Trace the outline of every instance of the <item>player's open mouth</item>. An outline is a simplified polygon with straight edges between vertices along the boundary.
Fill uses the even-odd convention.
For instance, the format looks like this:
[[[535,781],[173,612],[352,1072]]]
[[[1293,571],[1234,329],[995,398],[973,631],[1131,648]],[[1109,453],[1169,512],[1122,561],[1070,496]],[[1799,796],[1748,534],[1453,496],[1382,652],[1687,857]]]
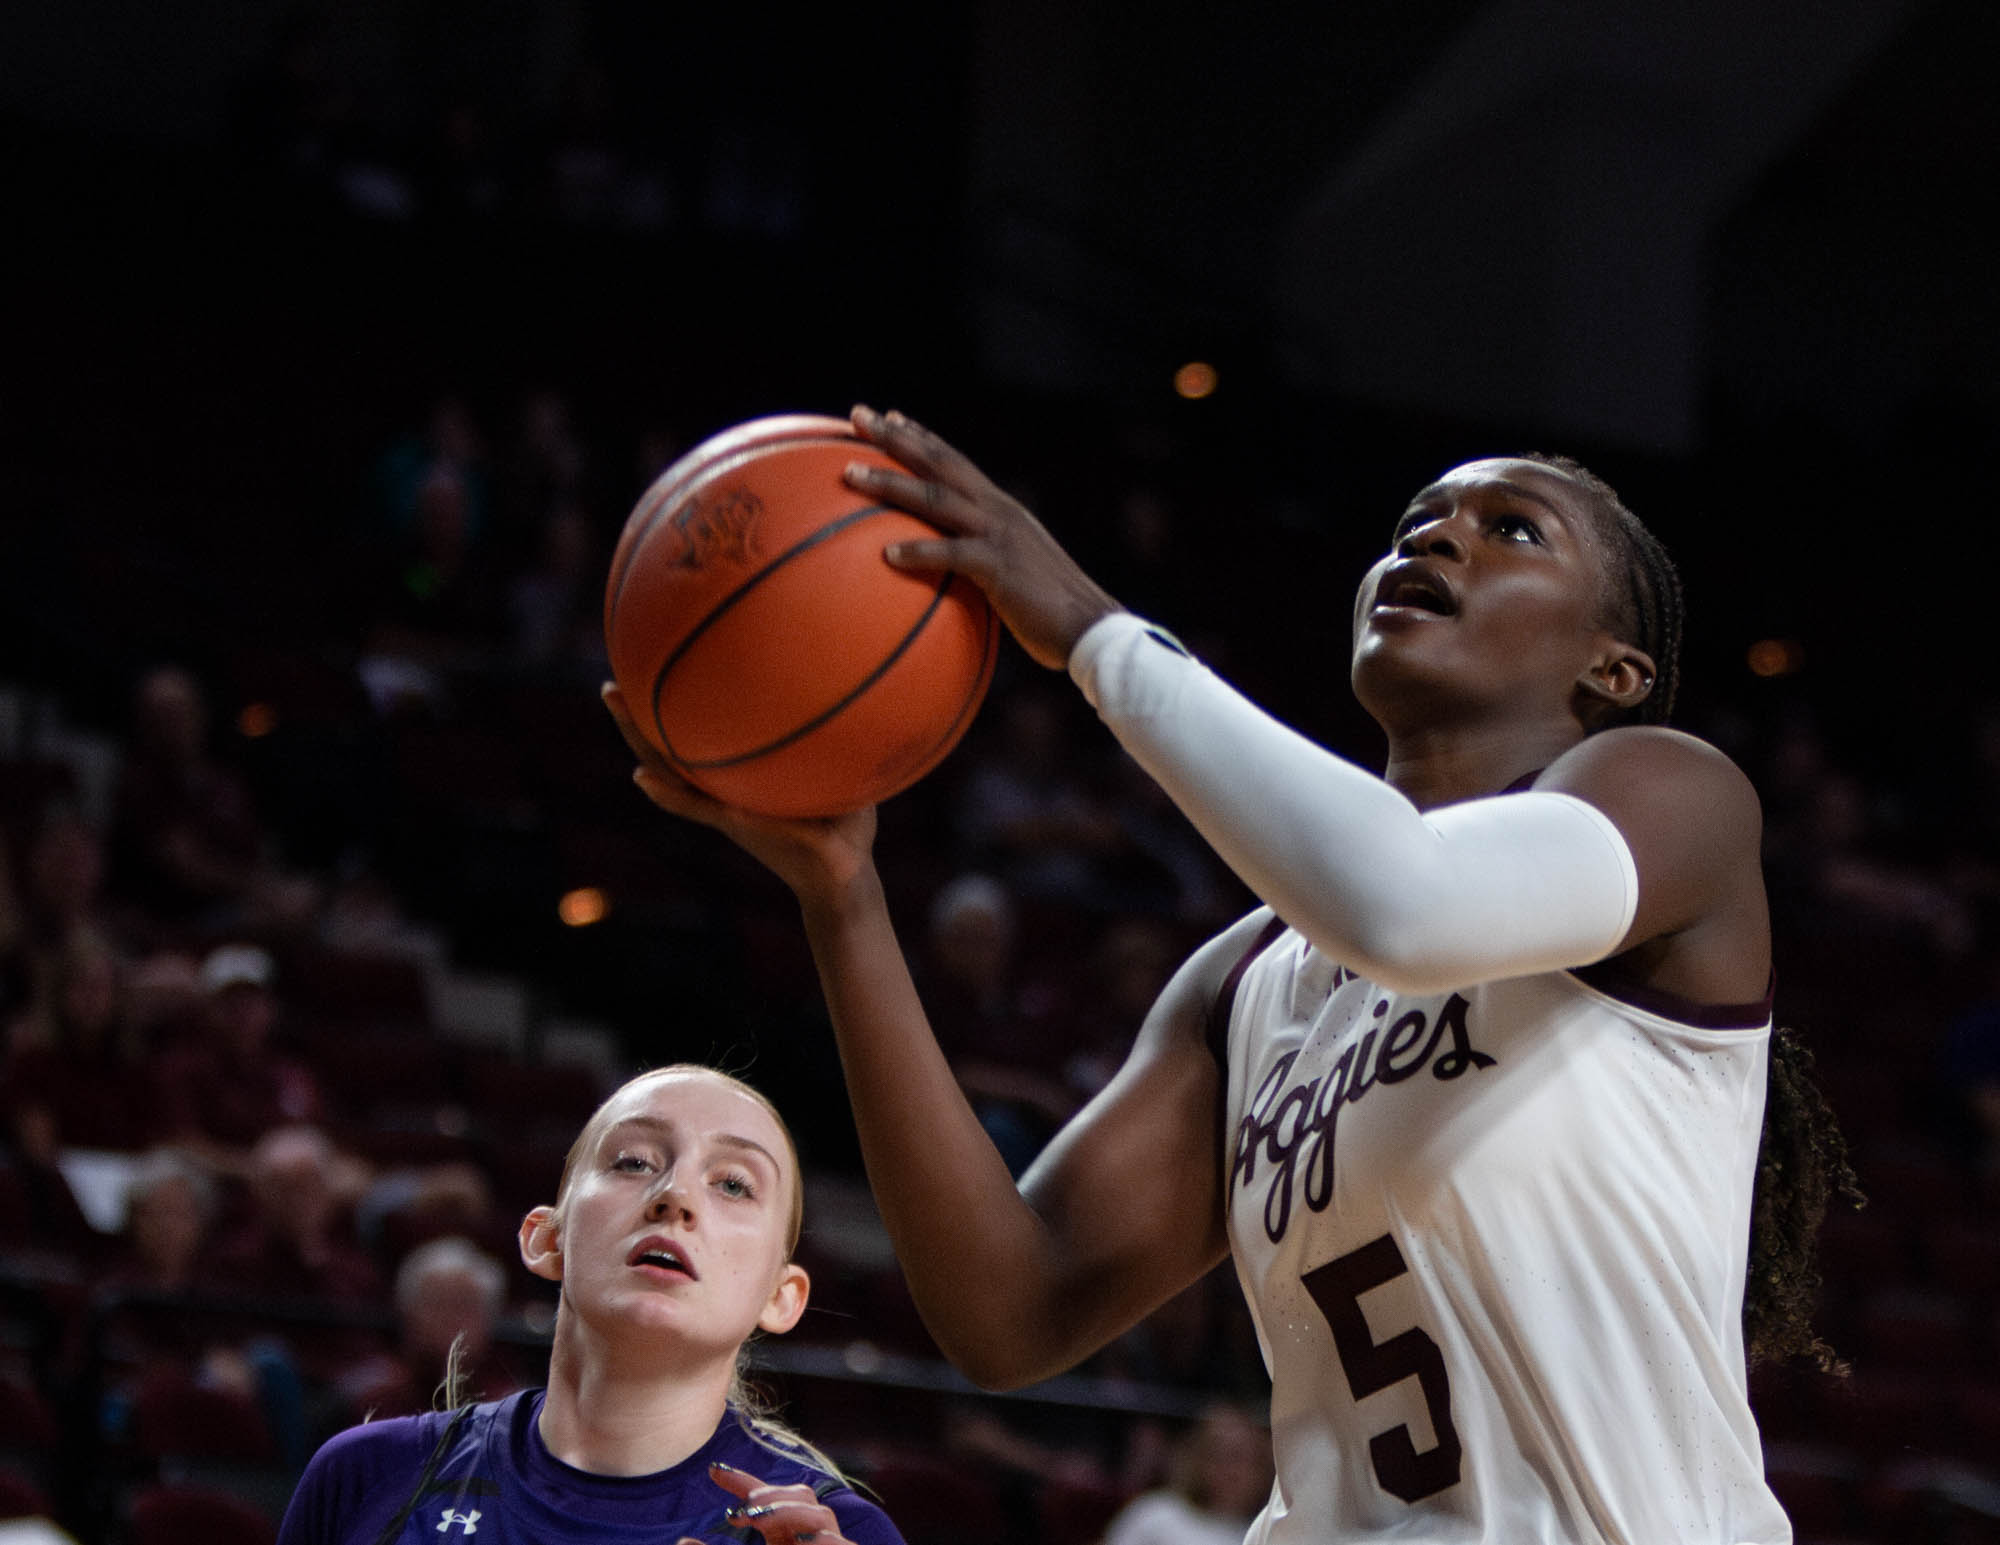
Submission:
[[[684,1252],[673,1241],[653,1236],[643,1241],[628,1255],[628,1265],[672,1272],[692,1280],[698,1279],[698,1274]]]
[[[1458,609],[1456,598],[1447,582],[1427,566],[1411,559],[1391,566],[1384,574],[1378,586],[1371,610],[1393,609],[1423,612],[1439,616],[1455,616]]]

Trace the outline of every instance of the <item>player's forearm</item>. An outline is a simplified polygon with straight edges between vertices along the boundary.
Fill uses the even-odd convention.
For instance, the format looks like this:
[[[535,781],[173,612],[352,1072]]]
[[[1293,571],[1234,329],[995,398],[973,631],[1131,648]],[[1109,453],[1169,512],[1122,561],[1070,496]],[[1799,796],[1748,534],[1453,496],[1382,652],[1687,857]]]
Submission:
[[[1169,793],[1219,854],[1261,898],[1329,955],[1388,987],[1420,992],[1587,963],[1608,953],[1623,937],[1637,903],[1636,871],[1623,839],[1605,816],[1568,794],[1540,793],[1476,800],[1426,814],[1381,779],[1319,747],[1264,713],[1134,617],[1102,621],[1078,646],[1070,670],[1126,749]]]
[[[866,1167],[875,1199],[925,1323],[948,1358],[971,1378],[989,1385],[1014,1385],[1065,1365],[1051,1362],[1051,1327],[1060,1326],[1064,1246],[1024,1198],[969,1105],[933,1035],[895,937],[877,877],[870,871],[840,896],[803,899],[806,925],[834,1027]]]

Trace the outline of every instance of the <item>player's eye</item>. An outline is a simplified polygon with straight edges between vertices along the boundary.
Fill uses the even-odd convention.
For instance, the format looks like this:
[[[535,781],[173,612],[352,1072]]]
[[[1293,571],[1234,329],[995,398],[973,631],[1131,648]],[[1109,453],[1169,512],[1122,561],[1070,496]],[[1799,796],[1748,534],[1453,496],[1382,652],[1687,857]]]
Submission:
[[[657,1168],[657,1163],[650,1154],[628,1150],[620,1150],[613,1159],[609,1167],[615,1171],[623,1173],[647,1173]]]
[[[727,1197],[746,1200],[755,1198],[757,1191],[754,1180],[746,1173],[731,1170],[718,1174],[713,1181],[715,1188]]]
[[[1502,514],[1495,517],[1490,527],[1496,534],[1511,540],[1540,545],[1544,539],[1538,524],[1530,518],[1515,514]]]

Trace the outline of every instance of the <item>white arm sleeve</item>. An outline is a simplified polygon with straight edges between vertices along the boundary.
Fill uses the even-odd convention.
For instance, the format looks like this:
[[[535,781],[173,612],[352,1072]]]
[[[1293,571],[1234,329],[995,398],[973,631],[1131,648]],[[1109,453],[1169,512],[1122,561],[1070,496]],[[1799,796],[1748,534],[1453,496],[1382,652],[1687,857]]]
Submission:
[[[1069,672],[1122,744],[1183,810],[1214,849],[1259,897],[1330,957],[1393,991],[1428,992],[1589,963],[1608,955],[1626,935],[1636,910],[1638,879],[1630,849],[1609,817],[1573,795],[1534,791],[1472,800],[1425,813],[1381,779],[1336,756],[1271,718],[1191,658],[1167,635],[1129,613],[1115,613],[1095,623],[1075,645]]]

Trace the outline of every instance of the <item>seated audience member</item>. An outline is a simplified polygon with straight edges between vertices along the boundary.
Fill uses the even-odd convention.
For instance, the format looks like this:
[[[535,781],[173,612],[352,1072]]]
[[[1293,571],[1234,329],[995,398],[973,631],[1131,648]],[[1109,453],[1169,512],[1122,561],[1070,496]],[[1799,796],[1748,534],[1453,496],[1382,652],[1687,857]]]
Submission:
[[[1105,866],[1124,851],[1124,837],[1115,815],[1098,799],[1081,775],[1069,743],[1064,700],[1038,686],[1026,686],[997,699],[987,713],[993,720],[992,745],[976,744],[953,812],[959,840],[969,860],[998,874],[1020,896],[1096,905],[1106,897]]]
[[[228,929],[296,926],[309,917],[317,902],[317,888],[307,877],[287,871],[276,861],[274,839],[259,815],[247,781],[211,749],[208,702],[199,681],[186,669],[163,665],[147,672],[136,687],[126,759],[119,783],[112,846],[114,884],[120,896],[170,928]]]
[[[1221,1403],[1211,1408],[1177,1446],[1169,1484],[1134,1498],[1110,1523],[1102,1545],[1240,1545],[1251,1521],[1270,1493],[1272,1474],[1269,1437],[1243,1409]]]
[[[154,1149],[140,1159],[126,1182],[124,1224],[117,1253],[108,1261],[100,1286],[168,1293],[189,1291],[195,1286],[216,1208],[215,1188],[204,1172],[187,1158],[169,1149]]]
[[[274,991],[275,966],[268,953],[254,946],[233,944],[219,947],[208,955],[200,968],[201,1009],[192,1039],[163,1055],[159,1078],[163,1136],[190,1150],[220,1173],[242,1178],[249,1149],[267,1133],[281,1126],[317,1119],[322,1104],[317,1086],[306,1068],[279,1053],[270,1045],[280,1006]]]
[[[462,1388],[470,1398],[493,1400],[520,1388],[520,1380],[494,1345],[493,1334],[504,1305],[506,1278],[502,1265],[463,1237],[445,1236],[419,1246],[406,1257],[396,1274],[394,1292],[399,1341],[394,1354],[372,1358],[341,1375],[340,1390],[351,1420],[410,1415],[429,1410],[447,1385]]]
[[[920,970],[935,1011],[940,1037],[956,1078],[1014,1174],[1025,1168],[1049,1136],[1082,1103],[1063,1075],[1069,1042],[1056,994],[1044,985],[1024,985],[1018,967],[1016,907],[1005,885],[989,876],[968,872],[947,883],[933,902]]]
[[[95,1284],[103,1321],[102,1353],[112,1374],[141,1372],[150,1365],[175,1362],[194,1372],[226,1338],[212,1320],[184,1312],[161,1300],[196,1294],[217,1205],[214,1183],[190,1158],[168,1149],[156,1149],[141,1157],[126,1183],[124,1225]]]
[[[352,1306],[376,1304],[384,1298],[381,1276],[367,1254],[352,1241],[350,1219],[353,1186],[349,1166],[322,1131],[309,1126],[289,1126],[269,1132],[251,1150],[247,1175],[251,1215],[217,1242],[205,1273],[205,1284],[216,1290],[265,1299],[315,1299]]]
[[[37,1162],[53,1164],[64,1147],[127,1151],[145,1148],[157,1134],[157,1097],[139,1027],[127,1011],[126,968],[100,934],[86,928],[71,935],[53,956],[42,1002],[12,1026],[0,1080],[0,1104],[17,1147]]]
[[[31,990],[46,998],[48,982],[65,950],[86,939],[111,949],[123,935],[104,894],[106,858],[104,839],[70,803],[56,800],[43,810],[24,840],[18,887],[19,931]]]

